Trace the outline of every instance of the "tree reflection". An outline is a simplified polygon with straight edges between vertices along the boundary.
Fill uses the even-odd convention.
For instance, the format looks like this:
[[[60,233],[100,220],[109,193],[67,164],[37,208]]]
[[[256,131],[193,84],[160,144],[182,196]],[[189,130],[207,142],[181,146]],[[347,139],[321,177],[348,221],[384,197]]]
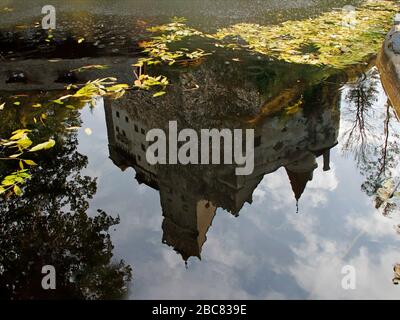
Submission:
[[[96,192],[96,179],[86,176],[82,176],[80,172],[88,163],[87,157],[80,154],[77,150],[77,140],[76,133],[57,134],[57,145],[40,159],[40,166],[33,173],[32,178],[25,187],[23,196],[10,198],[0,202],[0,299],[56,299],[60,298],[77,299],[115,299],[124,297],[127,293],[126,283],[131,280],[131,268],[122,261],[116,263],[112,262],[113,248],[109,232],[109,228],[119,223],[119,219],[111,217],[101,210],[93,217],[88,216],[89,201]],[[44,265],[53,265],[56,270],[56,290],[42,290],[41,283],[43,275],[41,271]],[[47,129],[52,130],[52,124],[48,123]]]
[[[400,151],[398,142],[399,136],[398,131],[399,123],[395,112],[387,102],[383,107],[379,105],[380,82],[379,75],[376,69],[373,69],[361,79],[351,85],[347,94],[344,114],[347,119],[346,128],[343,135],[343,148],[344,152],[353,154],[361,173],[365,176],[365,181],[362,185],[362,189],[369,197],[374,197],[376,208],[382,211],[383,215],[390,215],[397,207],[396,201],[390,201],[396,190],[388,190],[388,198],[384,199],[379,196],[379,190],[383,189],[386,182],[398,179],[397,174],[397,168],[399,161]]]
[[[350,102],[346,114],[351,116],[351,125],[345,132],[343,136],[344,140],[344,150],[347,152],[352,152],[356,160],[359,165],[366,161],[373,151],[370,142],[375,136],[376,132],[374,125],[374,109],[372,108],[377,98],[378,91],[376,87],[379,80],[377,73],[372,73],[368,75],[366,74],[351,85],[348,93],[346,99]]]

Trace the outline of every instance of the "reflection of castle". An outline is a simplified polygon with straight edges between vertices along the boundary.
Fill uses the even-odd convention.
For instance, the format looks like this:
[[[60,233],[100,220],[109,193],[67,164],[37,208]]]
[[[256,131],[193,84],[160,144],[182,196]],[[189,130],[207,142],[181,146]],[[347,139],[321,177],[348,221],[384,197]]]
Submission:
[[[309,110],[298,112],[289,116],[267,116],[255,126],[255,170],[250,176],[236,176],[232,165],[164,165],[152,166],[147,163],[145,155],[148,144],[145,140],[146,131],[153,128],[166,128],[169,120],[178,120],[178,128],[239,128],[249,126],[241,120],[234,123],[222,120],[218,121],[202,118],[200,123],[186,118],[188,112],[180,112],[179,102],[183,100],[176,97],[183,92],[177,91],[167,95],[165,99],[157,99],[158,104],[154,106],[154,101],[141,92],[130,92],[122,99],[105,102],[105,110],[108,133],[110,157],[117,166],[124,170],[128,167],[134,167],[138,181],[159,190],[164,219],[163,224],[163,242],[174,247],[186,261],[192,255],[200,258],[202,246],[206,240],[206,234],[219,207],[238,215],[245,202],[252,203],[252,194],[265,175],[282,167],[286,169],[296,200],[299,200],[308,182],[312,180],[314,171],[317,167],[316,157],[324,157],[324,170],[329,170],[329,150],[336,145],[339,125],[339,115],[336,90],[322,90],[312,97],[319,102]]]

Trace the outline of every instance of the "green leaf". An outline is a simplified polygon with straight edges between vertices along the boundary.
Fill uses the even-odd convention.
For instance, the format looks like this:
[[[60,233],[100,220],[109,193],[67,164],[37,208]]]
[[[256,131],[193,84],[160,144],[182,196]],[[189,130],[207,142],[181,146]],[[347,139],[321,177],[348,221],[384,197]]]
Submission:
[[[6,189],[0,186],[0,194],[6,193],[4,192],[7,190],[4,190]]]
[[[55,141],[53,139],[49,139],[49,141],[39,144],[35,146],[28,151],[33,152],[34,152],[42,150],[50,149],[51,148],[55,145]]]

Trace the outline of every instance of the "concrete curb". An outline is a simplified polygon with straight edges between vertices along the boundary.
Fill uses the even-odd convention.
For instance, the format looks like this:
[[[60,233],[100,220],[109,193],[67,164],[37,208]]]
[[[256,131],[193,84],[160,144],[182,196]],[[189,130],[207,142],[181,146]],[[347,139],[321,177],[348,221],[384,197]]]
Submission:
[[[16,61],[4,62],[0,64],[0,91],[22,91],[43,90],[47,91],[64,89],[69,82],[63,83],[55,82],[60,76],[75,69],[90,65],[105,65],[109,68],[102,70],[89,70],[82,72],[75,72],[74,75],[78,83],[85,83],[90,80],[108,77],[116,77],[120,83],[126,83],[131,84],[135,80],[132,65],[137,62],[137,58],[121,57],[105,57],[103,58],[62,59],[57,60],[35,59],[20,61]],[[26,83],[7,83],[12,73],[18,73],[23,74],[26,78]]]

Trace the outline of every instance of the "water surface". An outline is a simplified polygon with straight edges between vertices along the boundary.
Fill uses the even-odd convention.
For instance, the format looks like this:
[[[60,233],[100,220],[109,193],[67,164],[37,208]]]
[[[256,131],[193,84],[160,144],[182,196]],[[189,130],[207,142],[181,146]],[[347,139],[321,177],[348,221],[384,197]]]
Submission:
[[[398,203],[381,203],[377,197],[378,189],[389,180],[398,181],[398,146],[399,122],[380,82],[380,77],[373,58],[347,72],[280,61],[257,55],[220,49],[197,66],[162,68],[172,84],[165,96],[155,99],[146,92],[129,91],[118,100],[98,98],[94,106],[73,109],[53,105],[44,111],[48,116],[43,130],[57,139],[56,148],[43,156],[29,187],[20,198],[4,199],[0,205],[3,260],[0,264],[0,294],[6,298],[38,298],[45,294],[37,288],[40,281],[40,270],[43,264],[55,264],[60,272],[61,288],[54,297],[155,299],[397,299],[399,290],[393,283],[393,266],[399,262]],[[55,96],[64,83],[54,81],[66,65],[84,57],[114,65],[111,70],[121,81],[129,81],[132,76],[129,66],[141,54],[136,41],[148,36],[145,31],[147,24],[165,22],[174,15],[189,15],[189,23],[209,30],[240,21],[266,23],[246,7],[249,1],[237,1],[218,21],[209,16],[214,12],[196,3],[201,9],[192,20],[183,1],[148,8],[145,2],[137,1],[134,8],[125,1],[96,3],[89,17],[94,24],[110,21],[120,26],[105,37],[105,46],[94,45],[100,35],[85,35],[87,46],[67,53],[64,41],[50,48],[36,48],[34,35],[20,40],[19,47],[14,48],[16,30],[2,33],[2,55],[7,63],[31,74],[28,83],[15,81],[11,90],[3,83],[0,96],[7,101],[23,101],[17,112],[4,109],[1,121],[4,135],[21,123],[33,127],[32,119],[43,113],[30,108],[31,101]],[[146,161],[146,133],[153,128],[168,128],[168,121],[177,121],[179,128],[255,129],[255,170],[250,176],[236,176],[234,165],[149,165]],[[285,10],[280,21],[314,15],[335,6],[332,1],[287,2],[286,7],[272,1],[265,11]],[[356,289],[344,291],[342,270],[348,264],[356,269]],[[138,34],[124,28],[128,20],[138,16],[146,20]],[[16,14],[1,22],[14,24],[13,19],[35,20],[30,14],[15,10]],[[62,11],[66,16],[81,12],[65,3]],[[82,11],[93,8],[91,1],[78,2]],[[52,69],[50,58],[60,58],[58,69]],[[75,26],[68,30],[63,28],[58,33],[78,32]],[[102,71],[95,71],[81,77],[98,76]],[[127,282],[129,271],[131,265],[133,278]],[[204,16],[215,22],[211,27]],[[44,86],[34,79],[45,79]],[[78,287],[86,288],[86,296]],[[105,235],[110,228],[110,239]]]

